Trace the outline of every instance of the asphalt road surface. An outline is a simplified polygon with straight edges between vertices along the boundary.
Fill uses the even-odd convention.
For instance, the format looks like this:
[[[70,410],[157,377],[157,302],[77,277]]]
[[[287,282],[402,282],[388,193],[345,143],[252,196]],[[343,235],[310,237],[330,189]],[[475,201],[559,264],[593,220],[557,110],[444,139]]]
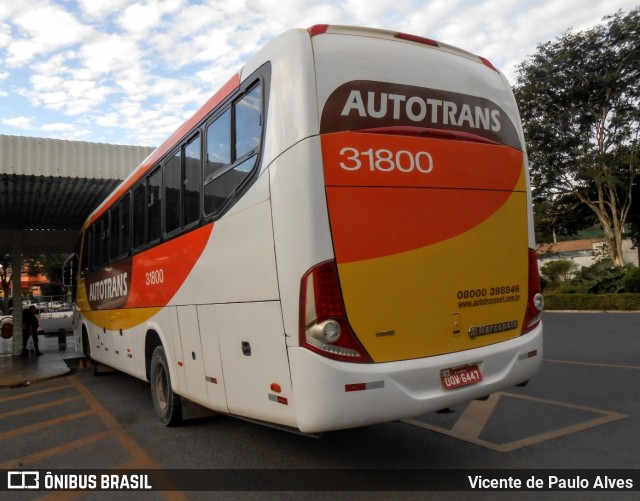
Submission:
[[[193,421],[177,428],[166,428],[154,417],[148,384],[117,372],[95,378],[89,368],[77,369],[69,376],[24,388],[0,390],[0,469],[150,468],[155,469],[282,469],[286,470],[415,469],[495,470],[640,469],[640,313],[545,313],[545,352],[541,373],[525,388],[513,388],[493,395],[488,401],[461,405],[449,414],[433,414],[404,421],[330,433],[317,440],[220,415]],[[172,493],[180,497],[197,498],[204,493]]]

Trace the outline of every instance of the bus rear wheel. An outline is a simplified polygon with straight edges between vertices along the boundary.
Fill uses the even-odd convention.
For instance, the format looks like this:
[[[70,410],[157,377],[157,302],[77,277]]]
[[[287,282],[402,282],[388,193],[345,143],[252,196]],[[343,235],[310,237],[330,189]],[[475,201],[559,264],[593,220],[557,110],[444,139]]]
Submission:
[[[157,346],[154,351],[151,359],[150,374],[150,380],[152,400],[156,414],[162,423],[166,426],[173,426],[179,424],[182,419],[182,408],[180,396],[174,393],[172,389],[168,365],[164,349],[162,346]]]

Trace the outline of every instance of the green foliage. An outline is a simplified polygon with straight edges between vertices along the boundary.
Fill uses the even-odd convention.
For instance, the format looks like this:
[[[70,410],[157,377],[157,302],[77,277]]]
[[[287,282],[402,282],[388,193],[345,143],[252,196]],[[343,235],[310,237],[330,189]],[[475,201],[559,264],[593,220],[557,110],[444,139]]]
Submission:
[[[42,271],[52,285],[62,286],[62,267],[67,256],[63,254],[52,254],[50,255],[41,255],[37,257],[37,260],[40,265]]]
[[[43,295],[50,296],[58,296],[63,294],[62,281],[62,266],[67,256],[60,254],[49,255],[26,256],[23,260],[29,274],[34,275],[38,273],[43,273],[49,281],[49,284],[43,285],[42,289]],[[3,314],[8,314],[9,308],[9,302],[8,300],[10,287],[11,273],[6,271],[11,268],[12,259],[10,254],[0,255],[0,285],[4,291],[5,301],[0,300],[0,312]],[[31,297],[31,291],[23,291],[23,298]]]
[[[558,284],[570,278],[572,272],[576,266],[573,261],[567,259],[551,260],[540,268],[540,273],[546,280],[552,284]]]
[[[640,310],[640,294],[631,294],[627,293],[621,294],[566,294],[559,293],[555,294],[545,294],[545,309],[550,311],[557,310],[577,310],[606,311],[631,311]]]
[[[622,280],[622,285],[625,292],[630,293],[640,293],[640,268],[636,267],[630,267],[627,271]]]
[[[576,234],[597,224],[595,216],[591,210],[583,204],[574,196],[569,195],[556,197],[552,202],[546,199],[543,194],[533,201],[534,223],[536,234],[536,243],[550,243],[557,239],[561,240],[574,239]]]
[[[602,260],[588,267],[582,267],[572,280],[565,284],[561,289],[563,293],[586,294],[600,294],[617,293],[623,291],[622,280],[627,271],[627,268],[615,266],[610,260]]]
[[[535,54],[520,65],[515,91],[525,131],[536,205],[542,205],[537,219],[545,226],[558,226],[560,232],[574,232],[577,224],[568,217],[571,207],[578,203],[588,208],[601,226],[607,239],[610,258],[620,266],[622,262],[621,237],[632,199],[631,190],[640,170],[640,87],[637,82],[640,71],[640,7],[625,15],[621,11],[605,19],[606,23],[582,32],[566,32],[561,38],[539,45]]]

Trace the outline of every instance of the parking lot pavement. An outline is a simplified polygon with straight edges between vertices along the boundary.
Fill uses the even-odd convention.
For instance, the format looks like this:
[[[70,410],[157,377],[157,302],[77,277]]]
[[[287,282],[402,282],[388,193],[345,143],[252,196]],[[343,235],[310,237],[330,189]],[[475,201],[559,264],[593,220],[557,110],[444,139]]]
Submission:
[[[37,358],[32,352],[29,357],[25,357],[10,355],[0,356],[0,388],[24,386],[66,375],[71,371],[65,360],[82,359],[83,355],[77,354],[72,336],[68,335],[64,337],[64,344],[61,344],[58,335],[47,337],[42,334],[39,338],[39,348],[43,355]],[[13,339],[1,340],[7,344],[12,343]],[[11,347],[7,350],[10,354]]]

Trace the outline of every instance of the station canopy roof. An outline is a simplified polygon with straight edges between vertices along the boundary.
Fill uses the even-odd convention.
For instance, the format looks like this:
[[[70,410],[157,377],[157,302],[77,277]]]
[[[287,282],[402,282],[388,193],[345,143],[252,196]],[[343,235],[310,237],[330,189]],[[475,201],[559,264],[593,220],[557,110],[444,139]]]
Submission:
[[[152,152],[153,148],[14,136],[0,135],[0,253],[12,253],[16,239],[20,240],[20,253],[71,252],[79,230],[87,217],[126,176]]]

